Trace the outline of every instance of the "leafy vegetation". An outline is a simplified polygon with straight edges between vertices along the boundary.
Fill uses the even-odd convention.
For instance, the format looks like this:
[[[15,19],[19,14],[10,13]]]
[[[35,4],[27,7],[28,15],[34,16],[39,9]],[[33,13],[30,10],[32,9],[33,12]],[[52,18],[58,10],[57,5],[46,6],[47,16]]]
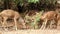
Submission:
[[[13,9],[11,7],[13,7],[13,6],[11,6],[11,5],[14,5],[13,3],[15,3],[15,6],[14,7],[17,7],[17,4],[19,4],[20,6],[23,6],[23,5],[28,3],[28,6],[31,3],[37,4],[35,6],[38,5],[37,9],[39,7],[39,10],[40,10],[40,7],[41,9],[46,9],[43,6],[49,6],[49,5],[52,6],[52,5],[55,5],[55,3],[57,0],[0,0],[0,2],[2,4],[2,1],[4,5],[3,5],[3,9]],[[10,4],[12,4],[10,5]],[[44,5],[44,4],[46,4]],[[5,2],[5,3],[4,2]],[[51,4],[51,5],[50,4]],[[11,6],[11,7],[10,6]],[[15,9],[16,9],[16,8]]]
[[[42,15],[43,11],[38,13],[36,11],[36,15],[30,16],[26,15],[25,18],[26,23],[27,23],[32,27],[30,28],[38,29],[39,28],[38,25],[40,22],[39,23],[40,19],[41,15]]]

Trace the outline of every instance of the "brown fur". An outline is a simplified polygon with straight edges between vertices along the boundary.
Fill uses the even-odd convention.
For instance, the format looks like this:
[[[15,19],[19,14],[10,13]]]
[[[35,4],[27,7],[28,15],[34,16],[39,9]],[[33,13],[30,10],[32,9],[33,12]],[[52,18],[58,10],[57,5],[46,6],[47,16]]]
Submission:
[[[9,10],[3,10],[0,14],[3,18],[3,23],[1,24],[5,27],[10,25],[7,25],[6,19],[7,20],[9,18],[11,18],[15,21],[9,26],[11,26],[15,23],[15,26],[17,30],[17,26],[16,25],[17,25],[17,21],[16,21],[20,16],[21,15],[17,12],[13,10],[7,9]]]
[[[59,13],[57,13],[53,11],[50,11],[45,13],[41,16],[41,20],[46,21],[44,22],[43,23],[41,29],[44,28],[45,29],[48,21],[51,20],[49,21],[54,20],[56,21],[58,19],[56,19],[58,14]]]

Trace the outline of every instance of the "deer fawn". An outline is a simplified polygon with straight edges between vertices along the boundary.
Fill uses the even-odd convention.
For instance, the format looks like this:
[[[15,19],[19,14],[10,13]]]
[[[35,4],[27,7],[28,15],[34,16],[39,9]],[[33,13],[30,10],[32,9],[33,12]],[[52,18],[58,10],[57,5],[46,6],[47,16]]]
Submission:
[[[19,13],[13,10],[7,9],[8,10],[3,10],[0,14],[3,18],[4,20],[2,24],[4,25],[2,26],[6,26],[4,24],[8,23],[5,21],[10,18],[14,20],[15,26],[16,31],[17,29],[17,19],[19,19],[21,17]],[[24,25],[24,24],[23,23],[23,25]]]
[[[56,22],[57,13],[53,11],[50,11],[45,13],[41,16],[41,20],[43,20],[44,21],[41,27],[41,29],[45,29],[48,21],[55,20]],[[51,24],[52,24],[52,23],[51,22]]]

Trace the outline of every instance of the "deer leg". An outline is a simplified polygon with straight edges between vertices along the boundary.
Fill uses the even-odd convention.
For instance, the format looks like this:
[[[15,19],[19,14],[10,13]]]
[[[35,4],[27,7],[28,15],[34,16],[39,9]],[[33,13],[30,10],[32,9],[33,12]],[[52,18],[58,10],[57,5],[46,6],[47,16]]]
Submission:
[[[40,29],[43,29],[45,23],[43,21],[43,23]]]
[[[45,29],[47,22],[47,18],[44,23],[43,21],[43,23],[41,29]]]
[[[57,23],[54,19],[53,21],[52,19],[50,27],[56,29],[57,27]]]
[[[47,22],[47,18],[44,26],[44,30],[46,28]]]
[[[17,22],[15,18],[14,17],[15,28],[17,31]]]
[[[7,21],[6,23],[7,18],[4,18],[4,22],[2,24],[3,29],[6,30],[8,29],[5,28]]]

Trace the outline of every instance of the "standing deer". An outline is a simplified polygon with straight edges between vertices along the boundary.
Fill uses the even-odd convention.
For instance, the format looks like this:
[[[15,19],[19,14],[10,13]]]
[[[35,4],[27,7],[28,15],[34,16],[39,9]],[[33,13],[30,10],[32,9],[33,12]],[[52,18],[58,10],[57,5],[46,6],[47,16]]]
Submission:
[[[43,20],[44,21],[41,27],[42,30],[44,28],[45,29],[47,25],[47,22],[52,20],[56,21],[57,13],[53,11],[50,11],[45,13],[41,16],[41,20]],[[51,24],[52,24],[52,23],[51,22]]]
[[[2,25],[5,26],[6,26],[7,22],[7,21],[10,17],[10,20],[14,20],[15,28],[17,31],[17,19],[19,19],[21,17],[19,13],[13,10],[7,9],[9,10],[3,10],[0,14],[3,18],[4,19]],[[23,23],[23,25],[24,25],[24,24]],[[9,26],[9,25],[8,24],[8,26]]]

